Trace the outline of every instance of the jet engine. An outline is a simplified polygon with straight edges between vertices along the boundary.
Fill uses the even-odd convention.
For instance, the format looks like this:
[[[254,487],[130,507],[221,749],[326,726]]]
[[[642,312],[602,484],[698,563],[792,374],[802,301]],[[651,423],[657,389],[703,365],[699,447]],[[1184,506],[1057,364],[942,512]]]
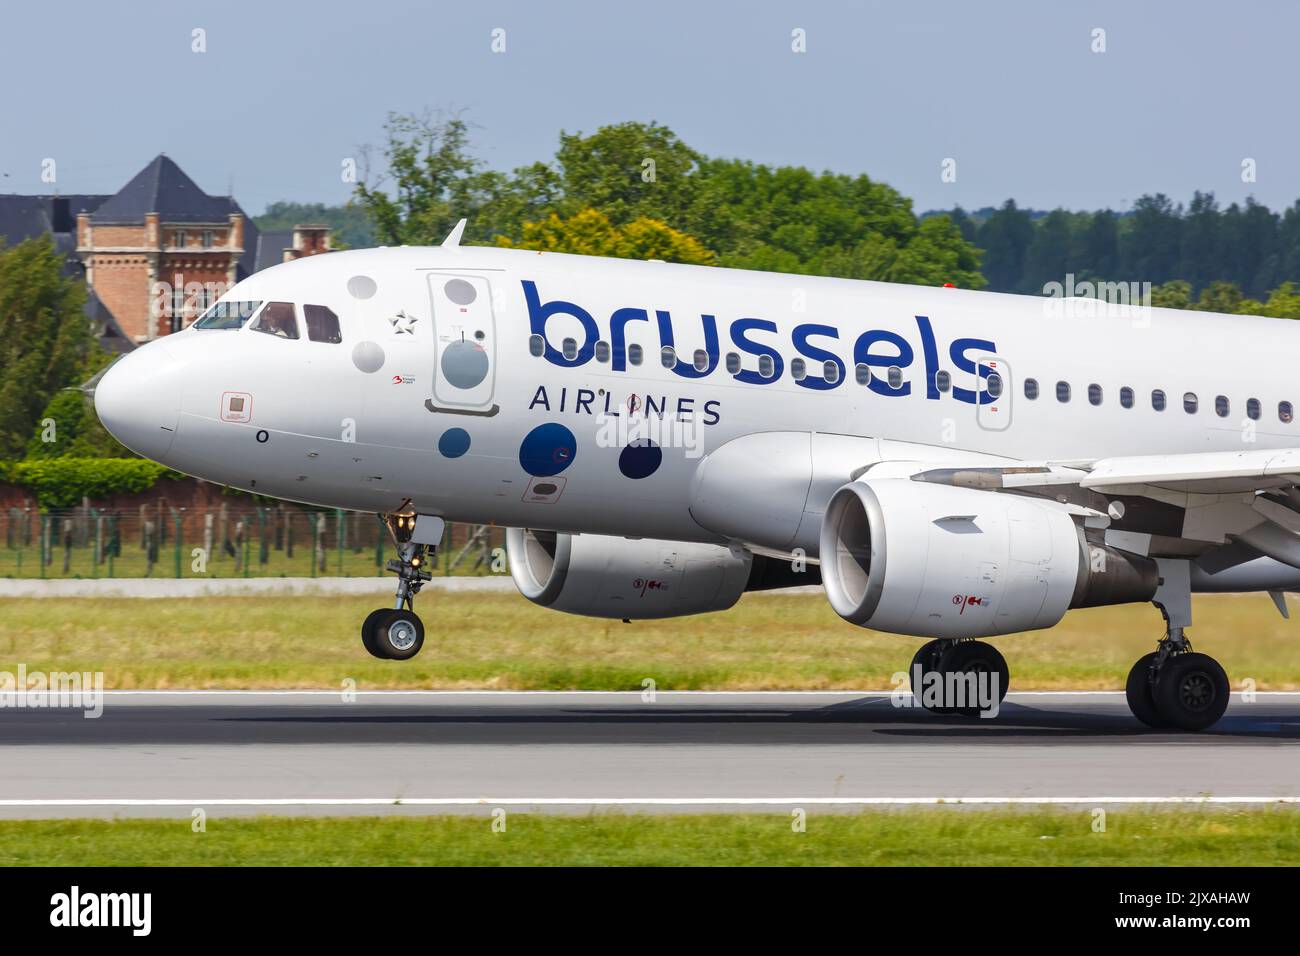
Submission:
[[[519,591],[533,603],[569,613],[598,617],[630,619],[664,618],[723,610],[731,608],[745,591],[819,583],[815,566],[801,575],[795,574],[787,563],[769,560],[744,549],[711,544],[566,533],[516,528],[507,531],[507,552],[511,574]]]
[[[888,632],[939,638],[974,638],[1055,626],[1069,608],[1150,600],[1159,582],[1154,560],[1089,541],[1071,514],[1051,500],[894,478],[850,482],[831,497],[821,528],[819,552],[824,589],[835,611],[851,623]]]

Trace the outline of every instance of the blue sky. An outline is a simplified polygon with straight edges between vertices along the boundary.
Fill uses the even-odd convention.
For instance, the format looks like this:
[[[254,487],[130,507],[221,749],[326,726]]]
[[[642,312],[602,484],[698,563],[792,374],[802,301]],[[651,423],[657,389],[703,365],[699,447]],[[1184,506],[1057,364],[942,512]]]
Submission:
[[[1211,3],[901,2],[820,3],[656,0],[642,5],[551,1],[454,3],[405,0],[198,3],[191,0],[45,3],[7,0],[0,29],[0,192],[51,192],[40,178],[42,159],[54,158],[62,192],[112,192],[159,151],[169,153],[210,193],[233,192],[253,214],[275,199],[341,202],[350,194],[339,167],[365,143],[379,144],[387,112],[455,108],[474,125],[475,150],[491,167],[508,168],[553,155],[560,129],[587,131],[618,120],[658,120],[707,154],[870,174],[914,198],[918,209],[996,204],[1010,196],[1033,207],[1124,208],[1143,192],[1163,191],[1185,201],[1194,189],[1213,190],[1224,203],[1251,195],[1276,208],[1300,199],[1300,130],[1292,106],[1300,6],[1262,0]],[[193,29],[206,30],[207,53],[191,52]],[[807,53],[791,52],[793,29],[806,30]],[[491,52],[492,29],[505,29],[506,53]],[[941,163],[955,158],[957,182],[941,182]],[[1242,183],[1241,162],[1256,160],[1257,182]],[[1093,29],[1105,29],[1106,53],[1091,52]]]

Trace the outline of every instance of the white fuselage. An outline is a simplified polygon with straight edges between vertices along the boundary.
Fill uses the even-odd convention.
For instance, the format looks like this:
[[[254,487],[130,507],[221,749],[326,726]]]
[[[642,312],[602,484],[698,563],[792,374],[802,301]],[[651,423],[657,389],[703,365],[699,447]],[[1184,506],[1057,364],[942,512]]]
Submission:
[[[1157,309],[1109,308],[1088,302],[475,247],[365,249],[312,257],[270,268],[238,284],[222,301],[295,304],[300,329],[305,305],[324,306],[338,316],[342,342],[286,339],[251,328],[188,330],[142,347],[112,369],[101,385],[100,412],[109,428],[135,450],[183,472],[257,493],[327,506],[379,512],[408,508],[450,519],[567,531],[705,541],[719,540],[689,512],[691,482],[703,457],[742,435],[773,431],[813,432],[902,441],[934,449],[937,459],[957,450],[1019,459],[1060,460],[1294,446],[1300,426],[1282,403],[1300,401],[1291,363],[1300,349],[1300,325],[1287,321]],[[627,452],[615,413],[661,447]],[[671,343],[678,366],[667,368],[660,356]],[[1001,396],[989,397],[989,375],[1002,381]],[[1153,409],[1152,391],[1165,393],[1165,410]],[[1196,395],[1196,411],[1184,411],[1184,393]],[[1027,379],[1038,382],[1038,398],[1026,398]],[[1069,384],[1069,401],[1058,401],[1058,383]],[[1120,404],[1124,387],[1133,390],[1132,408]],[[792,374],[797,359],[807,367],[802,381]],[[777,463],[754,460],[755,476]]]

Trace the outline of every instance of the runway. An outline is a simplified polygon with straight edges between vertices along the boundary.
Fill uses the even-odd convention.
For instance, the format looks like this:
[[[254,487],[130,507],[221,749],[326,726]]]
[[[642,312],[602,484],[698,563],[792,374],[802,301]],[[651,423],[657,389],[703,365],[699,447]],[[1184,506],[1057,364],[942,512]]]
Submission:
[[[1252,703],[1235,697],[1225,718],[1209,733],[1177,734],[1149,731],[1131,719],[1122,694],[1011,693],[996,720],[937,717],[882,693],[658,693],[651,702],[636,693],[385,692],[355,695],[323,692],[107,692],[101,717],[88,719],[72,709],[0,709],[0,817],[187,815],[200,806],[210,814],[291,813],[295,814],[489,812],[496,807],[578,813],[609,805],[635,810],[777,810],[797,806],[850,809],[864,806],[965,801],[974,806],[1002,803],[1115,803],[1201,800],[1236,802],[1300,801],[1300,694],[1259,694]]]

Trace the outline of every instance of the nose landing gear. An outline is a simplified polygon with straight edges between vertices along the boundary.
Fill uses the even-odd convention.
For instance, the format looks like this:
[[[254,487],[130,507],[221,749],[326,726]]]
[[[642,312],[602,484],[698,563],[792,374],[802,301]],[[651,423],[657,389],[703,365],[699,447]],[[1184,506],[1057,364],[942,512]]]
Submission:
[[[367,616],[361,627],[362,642],[368,652],[378,658],[392,660],[407,660],[414,657],[422,647],[425,635],[424,625],[413,609],[414,598],[421,588],[433,576],[424,568],[429,564],[435,549],[431,545],[414,540],[417,515],[391,514],[382,516],[397,546],[398,558],[387,561],[387,569],[398,575],[394,607],[377,609]]]

